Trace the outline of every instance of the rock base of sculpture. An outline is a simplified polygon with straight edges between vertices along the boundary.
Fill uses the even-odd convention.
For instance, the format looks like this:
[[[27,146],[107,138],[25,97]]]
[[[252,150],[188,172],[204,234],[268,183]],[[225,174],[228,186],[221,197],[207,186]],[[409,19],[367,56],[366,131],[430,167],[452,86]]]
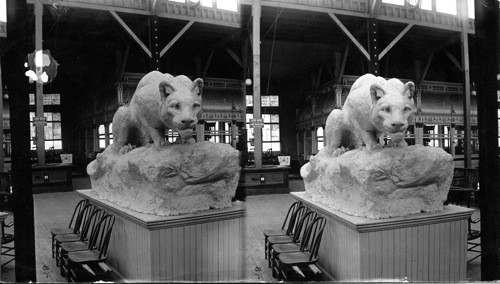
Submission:
[[[205,142],[190,144],[175,144],[158,149],[152,144],[135,149],[125,154],[117,154],[112,151],[105,151],[87,166],[87,171],[91,180],[92,192],[102,199],[133,210],[139,212],[163,216],[168,216],[191,213],[204,210],[225,208],[230,206],[238,184],[240,174],[239,157],[239,152],[228,145]]]
[[[314,201],[350,215],[375,219],[405,216],[412,214],[424,212],[435,212],[443,209],[443,203],[446,199],[452,179],[454,165],[452,156],[440,148],[426,147],[419,145],[413,146],[367,150],[363,148],[347,151],[339,148],[332,152],[326,147],[301,168],[301,174],[304,180],[307,195]]]

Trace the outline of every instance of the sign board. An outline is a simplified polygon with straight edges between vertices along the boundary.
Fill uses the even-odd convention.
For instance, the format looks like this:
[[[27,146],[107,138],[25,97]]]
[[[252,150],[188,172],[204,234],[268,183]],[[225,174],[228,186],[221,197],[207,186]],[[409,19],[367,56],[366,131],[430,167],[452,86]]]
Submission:
[[[33,125],[37,126],[42,125],[44,126],[47,125],[47,118],[45,117],[33,117]]]
[[[289,166],[290,164],[290,160],[291,156],[278,156],[279,165],[285,166]]]
[[[264,125],[263,119],[261,118],[256,118],[254,119],[250,119],[250,127],[263,127]]]
[[[71,154],[60,154],[61,160],[63,164],[71,164],[73,159],[73,155]]]

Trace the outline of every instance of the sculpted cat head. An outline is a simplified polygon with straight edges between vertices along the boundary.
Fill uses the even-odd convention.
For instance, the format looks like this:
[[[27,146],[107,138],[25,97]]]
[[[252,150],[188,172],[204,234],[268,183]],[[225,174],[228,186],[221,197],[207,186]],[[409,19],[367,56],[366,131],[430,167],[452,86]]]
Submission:
[[[413,100],[413,96],[415,91],[415,86],[413,82],[408,82],[404,85],[399,81],[397,82],[389,80],[383,87],[377,84],[370,85],[370,93],[372,100],[371,119],[373,124],[378,131],[387,134],[402,140],[415,110],[415,105]]]
[[[202,96],[203,80],[199,78],[193,81],[186,77],[181,75],[174,78],[170,81],[163,81],[159,84],[159,88],[162,102],[160,112],[160,116],[163,124],[169,128],[181,133],[188,132],[192,134],[192,130],[196,125],[201,116],[202,104]]]

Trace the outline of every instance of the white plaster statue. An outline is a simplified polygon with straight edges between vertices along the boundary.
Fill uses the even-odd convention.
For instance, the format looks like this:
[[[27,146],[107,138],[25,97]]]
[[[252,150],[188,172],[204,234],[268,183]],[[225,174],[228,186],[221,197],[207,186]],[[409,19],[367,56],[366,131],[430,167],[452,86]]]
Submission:
[[[118,109],[113,118],[113,148],[116,152],[125,153],[129,151],[135,146],[142,146],[152,141],[157,148],[168,143],[165,139],[165,133],[169,128],[179,132],[182,142],[194,143],[194,139],[192,139],[193,129],[196,125],[201,114],[203,80],[199,78],[193,81],[183,75],[175,77],[169,74],[153,71],[143,77],[138,84],[137,88],[128,106],[123,106]]]
[[[143,213],[165,216],[193,213],[204,210],[230,207],[238,184],[240,174],[239,151],[226,144],[206,142],[194,143],[193,130],[200,118],[201,110],[203,81],[199,78],[193,81],[184,75],[174,76],[154,71],[145,75],[140,81],[129,105],[118,108],[113,118],[113,133],[114,143],[110,145],[87,166],[87,172],[91,180],[93,194],[98,198]],[[169,129],[179,132],[180,138],[172,145],[164,147],[169,144],[165,139],[165,132]]]
[[[402,83],[399,79],[386,80],[367,73],[356,80],[351,89],[342,110],[333,110],[327,119],[325,130],[327,146],[310,159],[301,169],[301,175],[304,180],[306,195],[311,201],[320,203],[347,214],[367,218],[387,218],[405,216],[422,212],[434,212],[442,210],[451,183],[453,170],[453,157],[442,149],[417,145],[408,146],[404,139],[404,135],[415,109],[413,98],[415,87],[413,82]],[[391,138],[391,147],[383,147],[377,140],[384,133]]]
[[[415,110],[415,106],[413,100],[415,86],[413,82],[408,82],[404,84],[399,80],[394,78],[389,80],[369,74],[365,74],[357,79],[352,86],[342,110],[333,110],[327,119],[325,130],[327,142],[327,147],[331,152],[340,147],[351,148],[359,148],[363,143],[367,149],[382,148],[382,145],[378,142],[378,138],[383,134],[390,135],[392,146],[408,146],[404,139],[404,134]]]

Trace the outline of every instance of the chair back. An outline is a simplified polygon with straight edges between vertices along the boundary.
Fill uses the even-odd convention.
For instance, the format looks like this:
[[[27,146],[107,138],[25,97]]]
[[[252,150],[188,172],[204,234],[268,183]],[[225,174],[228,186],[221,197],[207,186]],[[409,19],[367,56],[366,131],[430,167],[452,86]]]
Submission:
[[[5,193],[12,193],[11,182],[11,173],[9,172],[0,172],[0,192]]]
[[[315,218],[309,225],[304,236],[302,243],[301,241],[301,246],[300,250],[303,252],[308,251],[309,253],[309,261],[313,261],[317,259],[318,252],[321,241],[322,236],[326,223],[326,219],[320,216]]]
[[[94,210],[95,209],[95,205],[91,203],[87,202],[80,211],[77,216],[75,222],[73,230],[73,233],[77,234],[81,233],[88,219]]]
[[[298,224],[304,215],[307,213],[308,210],[309,209],[301,204],[298,208],[294,213],[290,219],[289,225],[287,229],[286,235],[294,235],[297,230]]]
[[[0,172],[0,211],[4,212],[3,211],[7,208],[11,208],[10,202],[10,198],[9,198],[12,194],[11,173],[9,172]]]
[[[283,230],[288,227],[288,226],[293,215],[298,208],[301,204],[301,202],[299,201],[297,201],[293,203],[288,210],[287,214],[284,221],[281,229]]]
[[[91,236],[93,232],[96,228],[99,222],[105,214],[105,210],[96,207],[89,217],[86,222],[81,233],[81,237],[80,239],[81,241],[85,241],[90,240]]]
[[[68,228],[74,228],[77,220],[84,207],[88,204],[88,200],[84,199],[83,199],[79,201],[75,207],[70,220],[69,225],[68,223]]]
[[[293,236],[292,240],[293,244],[298,242],[305,236],[307,227],[308,227],[310,222],[314,220],[318,214],[314,211],[310,210],[305,214],[304,214],[300,221],[299,221],[297,229]]]
[[[115,217],[113,215],[105,214],[100,220],[96,228],[92,234],[89,245],[89,249],[99,251],[99,258],[106,256],[109,242],[111,234],[115,221]]]
[[[467,168],[467,187],[470,188],[477,190],[480,188],[478,188],[479,178],[479,170],[477,169],[473,169],[469,168],[468,170]]]

